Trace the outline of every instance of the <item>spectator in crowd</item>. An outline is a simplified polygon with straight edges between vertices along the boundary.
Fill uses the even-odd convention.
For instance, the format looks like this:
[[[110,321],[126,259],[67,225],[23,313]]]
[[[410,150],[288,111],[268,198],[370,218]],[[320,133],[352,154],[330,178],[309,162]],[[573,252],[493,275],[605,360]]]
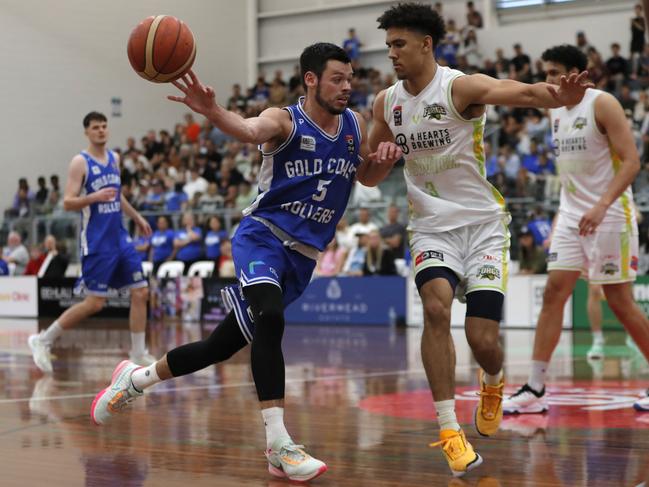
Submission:
[[[50,176],[50,183],[51,189],[52,191],[56,191],[60,193],[59,180],[59,179],[58,175],[54,174]]]
[[[149,211],[161,211],[166,205],[163,183],[160,179],[153,179],[151,183],[150,189],[145,199],[143,209]]]
[[[183,188],[184,184],[181,182],[175,182],[174,186],[172,191],[168,191],[165,195],[165,207],[167,212],[182,212],[186,211],[188,204],[189,199]]]
[[[268,101],[270,93],[268,84],[265,80],[263,74],[258,77],[255,85],[252,89],[252,99],[248,100],[256,106],[260,108],[265,107]]]
[[[149,255],[151,244],[151,238],[144,235],[141,235],[139,229],[136,229],[136,234],[133,240],[136,252],[138,253],[143,261],[147,261]]]
[[[630,88],[628,84],[622,85],[618,96],[618,100],[622,106],[625,111],[630,110],[628,111],[635,112],[636,101],[633,97]]]
[[[357,240],[357,244],[349,253],[346,261],[343,267],[343,274],[350,276],[362,276],[365,263],[365,258],[367,249],[368,235],[368,230],[359,227],[355,234]]]
[[[191,143],[197,143],[200,135],[201,129],[200,125],[195,121],[192,113],[186,113],[184,119],[185,117],[185,124],[184,131],[187,141]],[[164,151],[164,144],[163,149]]]
[[[35,201],[40,207],[46,202],[48,195],[48,190],[46,186],[46,180],[44,176],[39,176],[37,180],[38,187],[38,191],[36,193],[35,197]]]
[[[359,64],[360,52],[360,48],[363,46],[359,39],[354,28],[350,28],[348,32],[348,36],[343,42],[343,48],[347,53],[351,61],[354,68],[357,68]]]
[[[257,192],[252,190],[252,186],[249,181],[243,179],[238,187],[238,194],[235,201],[235,207],[238,211],[242,211],[253,203],[257,195]]]
[[[339,245],[344,248],[348,252],[356,246],[356,238],[353,234],[348,224],[347,215],[345,214],[339,221],[336,227],[336,231],[335,238]]]
[[[476,28],[483,28],[483,22],[482,15],[475,8],[473,0],[466,3],[467,11],[466,16],[466,20],[468,25]]]
[[[521,165],[519,156],[511,145],[507,144],[502,147],[502,154],[500,158],[499,163],[503,169],[504,174],[507,186],[507,190],[506,193],[510,196],[515,193],[515,189],[519,180],[519,172]]]
[[[218,261],[221,255],[221,244],[224,240],[228,240],[228,235],[226,231],[222,229],[221,221],[218,216],[210,216],[209,223],[204,242],[205,248],[206,258],[214,261],[218,263]]]
[[[388,207],[387,214],[387,222],[380,230],[380,235],[384,240],[389,248],[393,253],[396,258],[403,258],[405,254],[405,247],[407,243],[407,233],[406,226],[399,221],[399,208],[393,204]]]
[[[6,211],[6,216],[11,217],[24,217],[29,216],[32,202],[34,199],[34,193],[29,189],[29,185],[26,178],[20,178],[18,182],[18,188],[14,196],[11,208]]]
[[[320,277],[327,277],[339,275],[342,271],[347,255],[347,249],[339,245],[335,237],[333,238],[319,258],[313,275]]]
[[[232,85],[232,93],[228,100],[227,105],[229,110],[238,110],[245,113],[247,106],[247,99],[243,95],[241,91],[241,87],[239,83]]]
[[[208,185],[207,192],[201,195],[199,201],[199,206],[200,211],[209,213],[214,212],[224,207],[224,198],[219,194],[219,190],[218,186],[216,182],[213,182]]]
[[[383,244],[378,230],[374,230],[369,233],[366,246],[365,257],[362,271],[364,276],[379,275],[396,275],[395,257],[392,251]]]
[[[547,265],[546,262],[546,254],[544,250],[541,246],[535,245],[533,236],[527,227],[523,227],[519,234],[519,274],[542,274],[546,272]]]
[[[234,264],[232,257],[232,245],[230,239],[223,239],[220,244],[221,250],[221,254],[218,260],[218,276],[222,278],[235,278],[236,276]]]
[[[189,176],[187,181],[182,190],[187,194],[188,200],[192,200],[197,192],[203,194],[207,191],[208,185],[207,180],[199,175],[197,167],[192,167],[189,172]]]
[[[527,83],[533,82],[532,81],[531,60],[529,56],[523,52],[522,47],[520,43],[516,43],[513,47],[514,47],[515,56],[511,59],[511,63],[515,69],[516,80]]]
[[[532,234],[535,246],[543,247],[546,250],[549,246],[549,240],[552,229],[552,223],[541,206],[536,206],[536,208],[531,212],[530,219],[526,226],[527,230]]]
[[[362,234],[366,235],[370,232],[378,229],[377,225],[371,220],[371,215],[370,210],[366,207],[362,207],[358,209],[357,217],[358,215],[358,221],[350,226],[349,232],[353,235],[357,235]]]
[[[465,38],[462,42],[459,51],[459,55],[464,56],[469,67],[473,70],[477,70],[482,64],[482,54],[478,42],[476,33],[474,29],[469,29]]]
[[[374,202],[381,201],[382,197],[382,193],[378,185],[373,187],[369,187],[362,184],[358,181],[356,181],[354,186],[353,193],[350,199],[350,206],[363,206],[369,203]]]
[[[43,245],[46,253],[44,261],[40,267],[38,274],[38,278],[59,278],[64,277],[68,266],[69,260],[64,244],[57,242],[56,238],[52,235],[48,235],[45,239]]]
[[[638,3],[634,8],[635,16],[631,20],[631,42],[630,47],[631,61],[634,65],[633,70],[637,69],[637,61],[643,52],[646,41],[645,40],[645,30],[646,28],[642,5]]]
[[[608,90],[614,93],[618,93],[625,79],[629,72],[629,63],[620,53],[621,49],[619,43],[616,42],[611,44],[611,57],[606,62],[606,68],[608,76]]]
[[[46,257],[40,245],[39,244],[35,244],[30,247],[29,254],[30,252],[30,258],[25,268],[23,275],[37,276],[39,272],[40,268],[44,261]]]
[[[9,268],[6,261],[1,257],[0,258],[0,276],[9,276],[10,273]]]
[[[588,64],[587,68],[589,75],[589,77],[597,89],[605,90],[608,86],[608,74],[606,65],[603,60],[601,54],[593,47],[591,47],[588,52]]]
[[[26,266],[29,260],[29,253],[26,247],[22,243],[22,239],[19,233],[13,231],[8,234],[7,243],[3,250],[3,259],[9,264],[14,264],[15,268],[14,275],[23,275]]]
[[[202,258],[203,252],[202,247],[203,233],[201,228],[195,224],[193,213],[185,212],[182,217],[181,227],[175,233],[173,243],[175,254],[175,259],[185,263],[185,271],[187,271],[189,266]]]
[[[582,31],[578,31],[576,34],[576,45],[584,54],[588,55],[591,48],[591,44],[587,41],[585,33]]]
[[[288,105],[288,91],[286,85],[282,80],[274,79],[271,84],[269,91],[268,105],[271,107],[283,107]]]
[[[168,218],[164,216],[159,216],[157,220],[157,230],[152,234],[151,241],[151,255],[150,259],[154,265],[154,274],[156,273],[159,266],[165,261],[171,260],[173,258],[174,248],[174,232],[170,227]]]

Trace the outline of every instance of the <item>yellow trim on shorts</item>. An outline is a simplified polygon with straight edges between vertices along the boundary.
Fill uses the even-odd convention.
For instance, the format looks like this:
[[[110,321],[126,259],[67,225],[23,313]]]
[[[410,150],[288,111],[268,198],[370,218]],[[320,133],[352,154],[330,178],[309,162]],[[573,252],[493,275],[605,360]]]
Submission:
[[[634,282],[636,281],[636,277],[631,277],[624,279],[620,278],[619,280],[601,281],[597,280],[589,280],[587,279],[589,283],[596,284],[606,285],[609,284],[620,284],[630,282]]]
[[[504,295],[506,294],[505,290],[501,289],[503,288],[499,286],[479,285],[481,286],[476,286],[469,288],[467,288],[466,294],[479,290],[494,290],[499,292]]]

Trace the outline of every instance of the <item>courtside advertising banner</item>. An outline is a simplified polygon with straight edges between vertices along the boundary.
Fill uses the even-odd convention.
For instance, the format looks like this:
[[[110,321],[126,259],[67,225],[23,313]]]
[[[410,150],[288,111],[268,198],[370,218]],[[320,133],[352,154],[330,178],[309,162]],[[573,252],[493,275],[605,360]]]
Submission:
[[[5,277],[0,277],[0,316],[7,317],[29,317],[33,318],[38,316],[38,299],[37,278],[34,276],[9,276]]]

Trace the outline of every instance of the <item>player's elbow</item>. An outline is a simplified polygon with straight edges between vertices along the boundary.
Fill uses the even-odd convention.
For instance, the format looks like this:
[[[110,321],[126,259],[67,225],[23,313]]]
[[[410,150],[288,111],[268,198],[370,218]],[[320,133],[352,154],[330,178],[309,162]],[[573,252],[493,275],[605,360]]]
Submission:
[[[63,203],[63,207],[65,211],[71,211],[75,209],[72,200],[69,198],[64,198]]]

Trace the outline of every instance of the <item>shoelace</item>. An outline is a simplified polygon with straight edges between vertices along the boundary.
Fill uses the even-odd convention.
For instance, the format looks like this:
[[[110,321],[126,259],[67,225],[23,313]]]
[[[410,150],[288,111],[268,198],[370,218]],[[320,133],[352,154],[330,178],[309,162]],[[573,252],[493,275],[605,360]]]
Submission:
[[[303,462],[307,458],[307,454],[303,450],[305,445],[299,445],[292,443],[285,445],[280,449],[279,454],[280,457],[284,457],[293,462],[296,464]]]
[[[436,447],[441,446],[442,450],[446,453],[448,457],[454,460],[458,458],[463,454],[466,449],[462,436],[458,431],[455,434],[447,438],[429,444],[429,447]],[[459,439],[459,446],[458,444]]]
[[[500,386],[491,386],[485,385],[477,395],[483,397],[483,409],[494,415],[498,408],[499,404],[503,398],[503,394],[498,390]]]
[[[119,413],[123,411],[127,407],[135,400],[136,396],[130,394],[128,390],[124,389],[117,393],[109,403],[108,406],[109,410],[114,413]]]

